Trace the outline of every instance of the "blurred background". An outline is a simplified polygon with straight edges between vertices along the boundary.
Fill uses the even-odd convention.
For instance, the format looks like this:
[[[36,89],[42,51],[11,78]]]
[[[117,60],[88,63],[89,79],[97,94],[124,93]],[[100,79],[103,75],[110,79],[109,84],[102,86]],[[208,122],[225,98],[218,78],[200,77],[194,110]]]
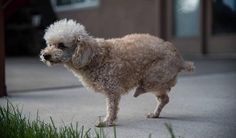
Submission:
[[[0,35],[1,39],[0,43],[1,53],[1,82],[0,86],[1,90],[1,95],[5,95],[4,91],[7,85],[8,93],[64,88],[79,87],[81,86],[75,77],[61,66],[57,67],[49,68],[39,61],[39,54],[41,49],[45,47],[45,43],[43,37],[45,28],[52,23],[57,20],[65,18],[76,20],[85,26],[88,32],[95,37],[102,37],[106,38],[121,37],[130,33],[149,33],[165,40],[171,41],[181,52],[185,58],[195,61],[198,70],[192,75],[200,75],[204,74],[232,72],[236,71],[236,1],[234,0],[138,0],[39,0],[1,0],[0,5],[1,9],[0,18]]]

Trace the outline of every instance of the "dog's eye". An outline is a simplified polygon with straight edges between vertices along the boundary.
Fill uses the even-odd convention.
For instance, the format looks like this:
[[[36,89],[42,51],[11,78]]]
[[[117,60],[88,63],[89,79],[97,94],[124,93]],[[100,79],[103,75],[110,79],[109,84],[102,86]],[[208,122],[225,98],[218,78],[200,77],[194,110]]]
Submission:
[[[58,46],[59,49],[65,49],[66,47],[63,43],[59,43]]]

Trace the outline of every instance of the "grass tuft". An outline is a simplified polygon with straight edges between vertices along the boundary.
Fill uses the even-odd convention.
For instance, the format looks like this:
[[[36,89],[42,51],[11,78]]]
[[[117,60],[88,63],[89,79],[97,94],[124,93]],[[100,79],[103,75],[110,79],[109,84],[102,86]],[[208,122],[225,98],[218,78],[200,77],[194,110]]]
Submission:
[[[50,118],[50,122],[48,123],[39,120],[38,112],[37,111],[36,119],[32,120],[29,117],[23,116],[22,111],[17,106],[13,106],[10,102],[7,102],[6,106],[0,106],[0,138],[106,138],[103,128],[99,128],[100,133],[96,132],[98,131],[96,128],[94,133],[92,133],[90,129],[85,130],[84,126],[82,126],[79,131],[78,125],[78,121],[74,126],[72,123],[70,125],[57,128],[51,116]]]

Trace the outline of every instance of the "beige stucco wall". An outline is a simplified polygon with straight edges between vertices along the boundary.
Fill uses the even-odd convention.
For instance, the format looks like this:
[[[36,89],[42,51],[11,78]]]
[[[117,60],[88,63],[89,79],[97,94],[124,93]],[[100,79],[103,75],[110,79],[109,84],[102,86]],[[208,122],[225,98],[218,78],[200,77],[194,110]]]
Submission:
[[[100,4],[98,7],[94,8],[78,10],[74,10],[63,12],[58,12],[57,14],[59,18],[69,18],[78,20],[81,23],[86,26],[88,32],[92,35],[96,37],[106,37],[104,38],[119,37],[131,33],[149,33],[155,35],[159,35],[160,31],[159,24],[160,24],[159,17],[159,0],[100,0]]]

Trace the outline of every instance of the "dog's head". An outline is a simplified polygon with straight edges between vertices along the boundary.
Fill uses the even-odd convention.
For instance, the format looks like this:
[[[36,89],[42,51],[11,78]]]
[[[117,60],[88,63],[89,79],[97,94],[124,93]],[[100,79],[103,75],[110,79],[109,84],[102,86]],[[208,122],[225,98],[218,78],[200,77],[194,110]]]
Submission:
[[[61,63],[65,63],[72,60],[74,56],[75,57],[79,57],[78,53],[79,49],[86,49],[81,47],[83,41],[89,37],[83,25],[80,24],[72,20],[63,19],[63,20],[58,21],[49,26],[46,30],[44,37],[45,40],[47,45],[46,48],[41,51],[40,57],[42,61],[48,65],[58,64]]]

